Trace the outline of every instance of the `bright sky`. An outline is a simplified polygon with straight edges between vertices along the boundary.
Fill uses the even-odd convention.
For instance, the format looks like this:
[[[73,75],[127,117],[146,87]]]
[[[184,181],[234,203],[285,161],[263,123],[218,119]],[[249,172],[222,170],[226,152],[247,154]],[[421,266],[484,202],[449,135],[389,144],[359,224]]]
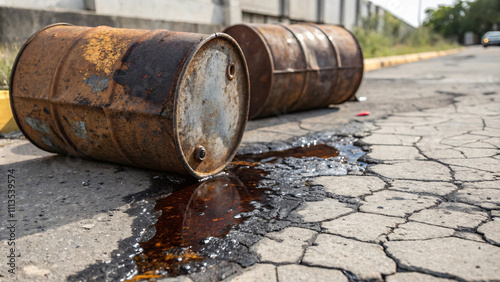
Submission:
[[[421,22],[425,21],[425,10],[429,8],[436,8],[440,5],[445,5],[449,6],[456,2],[456,0],[370,0],[375,4],[381,6],[394,15],[404,20],[408,23],[416,27],[419,26],[418,17],[418,13],[419,1],[422,1],[421,14]]]

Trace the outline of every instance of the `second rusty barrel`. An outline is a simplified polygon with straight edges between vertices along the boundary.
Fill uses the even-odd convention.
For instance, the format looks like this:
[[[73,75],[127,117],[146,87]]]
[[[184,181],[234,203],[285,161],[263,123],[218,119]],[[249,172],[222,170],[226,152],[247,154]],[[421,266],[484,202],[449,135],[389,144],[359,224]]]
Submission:
[[[101,26],[93,28],[57,24],[45,28],[31,37],[22,48],[11,72],[10,97],[13,114],[19,127],[27,138],[38,147],[47,151],[184,174],[189,174],[201,178],[220,172],[229,162],[236,152],[245,129],[249,102],[249,78],[244,56],[237,43],[227,34],[207,35],[156,30],[119,29]]]
[[[223,31],[232,36],[240,45],[246,57],[251,80],[251,97],[249,118],[261,117],[322,107],[326,107],[331,104],[338,104],[353,98],[361,82],[363,74],[363,58],[362,51],[355,37],[343,27],[331,25],[301,24],[286,25],[282,24],[239,24],[227,28]]]

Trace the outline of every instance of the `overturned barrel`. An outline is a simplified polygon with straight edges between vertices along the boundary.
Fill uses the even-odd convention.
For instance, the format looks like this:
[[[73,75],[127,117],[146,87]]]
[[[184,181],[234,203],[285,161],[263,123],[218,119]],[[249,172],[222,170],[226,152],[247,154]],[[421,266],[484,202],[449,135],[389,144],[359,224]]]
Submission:
[[[251,81],[251,97],[249,118],[262,117],[315,108],[326,107],[331,104],[338,104],[353,98],[361,82],[363,73],[363,58],[362,51],[355,37],[348,31],[340,26],[308,24],[295,24],[291,25],[275,24],[239,24],[227,28],[223,31],[232,36],[240,45],[246,57]]]
[[[103,26],[94,28],[57,24],[43,29],[31,37],[22,48],[13,67],[10,84],[10,98],[13,115],[20,129],[33,144],[46,151],[182,174],[188,174],[201,178],[215,174],[225,168],[235,154],[245,129],[249,104],[249,77],[244,56],[236,41],[226,34],[207,35],[157,30],[153,31],[111,28]]]

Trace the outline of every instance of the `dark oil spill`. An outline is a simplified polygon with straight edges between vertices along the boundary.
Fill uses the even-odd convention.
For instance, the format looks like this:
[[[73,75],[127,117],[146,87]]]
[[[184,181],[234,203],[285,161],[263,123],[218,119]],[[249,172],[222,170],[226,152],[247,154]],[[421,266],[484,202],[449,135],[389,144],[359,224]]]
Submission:
[[[272,151],[264,153],[256,154],[251,154],[237,155],[234,159],[234,161],[245,161],[249,162],[270,163],[282,163],[284,159],[292,157],[297,158],[309,157],[328,158],[335,157],[339,155],[338,149],[332,147],[325,144],[318,144],[315,145],[300,147],[293,148],[282,151]]]
[[[204,269],[210,256],[200,251],[204,248],[211,238],[220,238],[226,235],[233,226],[241,224],[246,218],[240,214],[249,212],[255,209],[255,205],[261,205],[265,200],[267,189],[257,188],[260,180],[269,173],[255,167],[260,163],[281,163],[284,159],[291,158],[314,157],[329,158],[338,156],[339,152],[331,146],[321,144],[258,154],[246,154],[236,156],[224,175],[185,187],[158,201],[155,207],[156,211],[161,211],[161,215],[155,224],[156,234],[149,241],[140,243],[142,252],[134,257],[137,267],[138,274],[131,281],[181,275]],[[171,186],[171,183],[164,183]]]

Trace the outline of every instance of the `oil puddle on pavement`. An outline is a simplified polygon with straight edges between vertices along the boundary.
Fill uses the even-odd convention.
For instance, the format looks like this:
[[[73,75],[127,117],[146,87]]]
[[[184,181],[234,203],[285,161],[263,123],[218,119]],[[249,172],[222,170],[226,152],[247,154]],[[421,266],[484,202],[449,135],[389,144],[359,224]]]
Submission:
[[[208,265],[210,260],[218,256],[217,252],[225,252],[224,247],[220,248],[213,254],[207,248],[212,238],[221,238],[229,233],[232,227],[243,222],[246,217],[240,216],[255,209],[255,205],[262,201],[264,189],[255,189],[256,184],[264,172],[252,168],[242,169],[238,166],[234,166],[232,171],[224,175],[185,187],[158,201],[155,209],[161,211],[161,215],[155,225],[156,233],[154,237],[148,241],[140,244],[142,252],[134,258],[137,265],[139,275],[133,279],[136,280],[160,277],[166,275],[175,276],[201,270]]]
[[[189,274],[195,280],[220,280],[235,272],[235,268],[248,267],[258,262],[258,256],[250,251],[250,247],[261,239],[266,233],[280,230],[290,226],[295,226],[319,230],[319,224],[304,223],[300,217],[292,212],[304,202],[321,200],[327,197],[323,187],[311,184],[310,177],[333,175],[360,174],[364,172],[365,164],[359,161],[368,149],[357,143],[357,139],[349,136],[339,136],[333,133],[318,133],[283,142],[267,144],[259,143],[248,145],[240,149],[239,153],[225,172],[220,176],[200,182],[180,179],[166,175],[153,175],[152,185],[158,194],[149,193],[150,201],[156,199],[154,210],[150,215],[154,224],[139,234],[133,249],[122,253],[120,261],[115,259],[115,267],[101,266],[101,272],[122,272],[121,277],[134,281]],[[94,266],[92,271],[72,277],[76,280],[83,278],[100,278],[97,274],[99,266]],[[111,277],[116,278],[121,275],[116,274]],[[197,279],[195,275],[203,275]]]
[[[222,247],[212,252],[205,248],[214,238],[221,238],[229,233],[232,227],[242,223],[253,210],[266,203],[266,193],[271,194],[267,188],[257,188],[258,184],[268,173],[264,170],[255,168],[261,163],[280,163],[289,158],[296,158],[313,157],[326,159],[337,157],[339,153],[336,148],[324,144],[318,144],[301,147],[297,147],[284,150],[253,154],[244,154],[236,156],[226,172],[221,176],[188,186],[173,193],[157,202],[155,209],[161,211],[161,215],[155,225],[156,233],[154,237],[148,241],[140,243],[143,252],[134,258],[137,265],[139,275],[133,278],[134,281],[152,278],[158,278],[166,275],[175,276],[201,270],[210,265],[210,260],[219,257],[222,252],[232,252]]]

